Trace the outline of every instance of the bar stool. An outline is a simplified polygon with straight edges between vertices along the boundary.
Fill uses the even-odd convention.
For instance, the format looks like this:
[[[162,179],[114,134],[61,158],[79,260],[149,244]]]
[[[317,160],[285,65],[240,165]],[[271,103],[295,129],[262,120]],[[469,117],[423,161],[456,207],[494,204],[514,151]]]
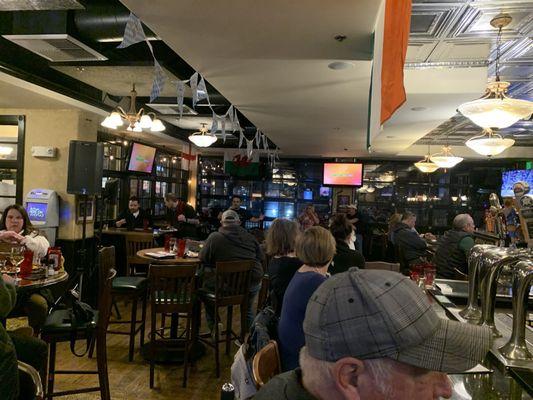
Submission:
[[[200,335],[204,343],[214,348],[215,352],[216,370],[216,376],[220,378],[219,343],[226,343],[226,354],[229,355],[230,349],[230,344],[233,339],[239,339],[243,344],[245,334],[247,330],[247,310],[251,276],[251,271],[254,265],[255,261],[251,260],[242,260],[240,261],[228,261],[216,263],[215,277],[215,292],[210,292],[204,289],[199,290],[199,296],[204,303],[209,303],[214,308],[214,312],[216,319],[214,326],[214,339],[211,341],[205,339],[210,338],[210,334],[204,334]],[[218,312],[219,308],[227,308],[227,318],[225,334],[225,339],[219,339]],[[233,332],[232,328],[233,306],[239,306],[241,323],[241,331],[239,336]]]
[[[155,362],[155,349],[156,343],[155,336],[157,331],[156,324],[157,314],[172,314],[186,319],[186,325],[180,339],[168,339],[161,337],[161,341],[170,342],[178,340],[184,340],[184,362],[183,387],[186,387],[188,377],[189,365],[189,352],[192,345],[196,339],[195,318],[196,284],[196,276],[197,264],[191,264],[155,265],[151,264],[149,273],[150,285],[151,311],[150,352],[150,388],[154,388]]]
[[[110,400],[110,392],[107,367],[106,333],[111,305],[111,289],[112,281],[116,273],[114,269],[115,257],[114,247],[105,247],[99,250],[100,267],[99,272],[99,300],[98,309],[91,322],[75,324],[71,317],[72,313],[70,309],[53,311],[47,318],[41,332],[41,338],[49,344],[49,350],[48,383],[46,391],[45,398],[50,400],[54,397],[98,391],[102,400]],[[57,343],[69,341],[73,338],[88,338],[96,334],[97,360],[97,371],[81,370],[55,370],[55,364]],[[81,388],[58,392],[54,392],[55,374],[98,374],[99,386],[95,387]]]

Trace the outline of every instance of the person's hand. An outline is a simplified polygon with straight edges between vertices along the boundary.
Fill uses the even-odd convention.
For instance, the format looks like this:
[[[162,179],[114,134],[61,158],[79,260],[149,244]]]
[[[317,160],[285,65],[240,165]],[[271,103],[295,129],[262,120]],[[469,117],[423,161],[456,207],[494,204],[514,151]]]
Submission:
[[[3,281],[7,284],[13,285],[13,287],[16,283],[16,282],[13,277],[10,276],[6,274],[3,274],[2,277]]]
[[[125,224],[126,224],[127,220],[126,222],[126,219],[122,219],[116,222],[116,227],[120,227]]]
[[[177,217],[177,221],[180,222],[184,222],[186,221],[186,217],[182,214],[181,214]]]
[[[436,237],[431,233],[429,232],[424,234],[424,237],[429,240],[436,240]]]
[[[12,243],[18,243],[16,244],[22,243],[23,240],[24,242],[25,237],[13,231],[6,231],[1,234],[0,239],[1,240],[5,242]]]

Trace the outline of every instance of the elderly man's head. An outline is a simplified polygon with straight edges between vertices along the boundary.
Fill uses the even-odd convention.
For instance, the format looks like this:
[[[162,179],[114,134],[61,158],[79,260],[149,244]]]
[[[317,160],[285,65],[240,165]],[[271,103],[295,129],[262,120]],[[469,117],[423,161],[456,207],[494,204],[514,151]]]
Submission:
[[[457,230],[466,231],[464,232],[472,233],[475,229],[475,225],[472,217],[468,214],[459,214],[454,218],[453,223],[453,228]]]
[[[230,209],[228,209],[222,213],[221,222],[222,226],[230,226],[239,225],[240,223],[240,218],[238,213]]]
[[[347,272],[334,275],[318,288],[309,301],[303,326],[306,344],[300,354],[303,384],[308,391],[319,399],[431,399],[451,396],[451,387],[446,373],[459,373],[471,368],[483,359],[490,344],[491,332],[484,327],[440,319],[432,308],[425,295],[409,278],[393,272],[352,268]]]
[[[414,213],[407,211],[402,215],[402,222],[407,225],[411,228],[414,228],[416,224],[416,216]]]

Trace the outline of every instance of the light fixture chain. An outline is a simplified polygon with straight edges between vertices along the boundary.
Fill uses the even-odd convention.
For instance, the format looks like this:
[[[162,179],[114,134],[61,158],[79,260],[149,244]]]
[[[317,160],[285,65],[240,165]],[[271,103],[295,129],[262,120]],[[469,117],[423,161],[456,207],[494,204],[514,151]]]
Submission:
[[[496,58],[496,63],[495,67],[496,73],[496,82],[500,82],[500,53],[502,30],[502,26],[500,25],[498,32],[497,39]]]

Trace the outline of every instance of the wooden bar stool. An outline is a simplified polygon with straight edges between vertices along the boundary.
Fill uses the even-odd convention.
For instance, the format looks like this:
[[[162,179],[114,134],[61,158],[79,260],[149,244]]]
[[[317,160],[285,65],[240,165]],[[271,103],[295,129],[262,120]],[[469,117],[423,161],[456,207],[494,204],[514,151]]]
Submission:
[[[171,314],[186,319],[186,325],[180,339],[169,339],[161,337],[161,341],[166,342],[170,342],[178,340],[184,340],[184,362],[183,387],[186,387],[189,368],[189,352],[192,345],[196,339],[194,319],[195,319],[195,311],[194,307],[196,300],[196,276],[197,264],[191,264],[155,265],[151,264],[149,272],[151,308],[150,355],[150,388],[154,388],[155,362],[155,350],[156,342],[155,338],[157,330],[156,325],[157,314]]]
[[[238,338],[243,343],[247,328],[247,310],[251,276],[251,271],[255,262],[252,260],[217,262],[215,273],[215,292],[209,292],[204,289],[199,291],[199,295],[204,303],[210,303],[214,310],[215,317],[214,332],[214,340],[204,340],[210,338],[210,334],[205,334],[201,335],[204,343],[214,348],[215,352],[216,370],[216,376],[220,378],[219,343],[226,342],[226,354],[229,355],[231,341]],[[227,310],[227,317],[225,335],[225,339],[219,339],[218,309],[225,307]],[[233,306],[239,306],[241,323],[241,331],[239,337],[233,332],[232,328]]]
[[[50,400],[54,397],[98,391],[102,400],[110,400],[110,392],[107,367],[106,333],[111,307],[111,285],[116,272],[113,268],[115,263],[114,247],[104,247],[99,252],[100,267],[99,272],[99,297],[98,311],[94,316],[93,320],[84,324],[74,322],[71,317],[72,313],[70,309],[53,311],[47,318],[41,332],[41,338],[49,344],[49,356],[48,381],[45,398]],[[87,339],[96,336],[97,358],[97,371],[81,370],[55,370],[55,364],[57,343],[69,341],[73,338],[82,339]],[[100,386],[74,389],[54,393],[55,374],[98,374]]]
[[[149,262],[145,259],[141,258],[136,255],[138,251],[154,247],[154,241],[152,233],[139,233],[139,234],[128,236],[126,236],[126,247],[127,261],[126,276],[136,275],[135,265],[146,265],[148,268]]]

